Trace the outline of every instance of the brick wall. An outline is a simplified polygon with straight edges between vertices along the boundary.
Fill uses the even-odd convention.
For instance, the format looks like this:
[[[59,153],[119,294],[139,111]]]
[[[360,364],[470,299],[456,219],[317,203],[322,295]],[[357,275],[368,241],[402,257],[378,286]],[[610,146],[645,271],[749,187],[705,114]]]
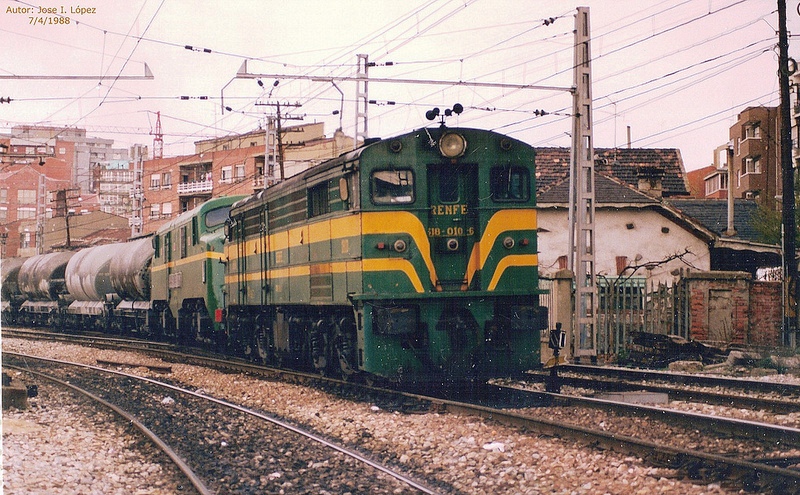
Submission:
[[[738,272],[699,272],[686,274],[683,281],[688,285],[690,320],[690,339],[719,344],[736,344],[766,346],[778,346],[779,342],[782,315],[781,286],[780,282],[754,281],[749,274]]]
[[[750,316],[749,343],[756,345],[771,346],[777,346],[780,342],[780,333],[782,317],[782,282],[752,281],[750,291],[750,301],[751,305]]]

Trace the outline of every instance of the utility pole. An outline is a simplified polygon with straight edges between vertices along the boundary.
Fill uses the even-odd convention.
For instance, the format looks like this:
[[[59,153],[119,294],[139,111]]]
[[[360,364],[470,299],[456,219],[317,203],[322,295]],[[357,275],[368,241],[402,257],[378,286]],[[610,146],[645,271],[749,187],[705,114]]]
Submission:
[[[143,157],[140,148],[137,159],[134,162],[133,186],[131,192],[131,200],[132,212],[130,220],[131,232],[131,237],[135,237],[143,232],[143,205],[144,201],[143,186]]]
[[[796,345],[798,322],[797,304],[800,299],[800,286],[797,279],[798,271],[796,255],[796,237],[794,169],[792,162],[791,118],[790,114],[788,38],[786,20],[786,0],[778,0],[779,32],[779,82],[781,102],[780,106],[781,124],[780,134],[782,185],[783,260],[784,280],[786,291],[786,303],[783,339],[784,344],[792,347]]]
[[[273,103],[269,102],[267,103],[256,103],[257,106],[274,106],[276,109],[276,116],[268,116],[267,119],[265,160],[264,183],[265,188],[270,186],[285,179],[284,158],[282,135],[282,120],[302,120],[301,116],[281,115],[281,103],[277,102]],[[274,172],[273,168],[275,160],[270,165],[268,157],[277,155],[280,175],[278,181],[274,177]],[[282,105],[296,108],[302,105],[299,103],[285,103]],[[269,139],[272,135],[274,139]]]
[[[46,188],[46,175],[40,172],[38,180],[37,201],[37,220],[36,243],[36,250],[37,254],[44,254],[44,239],[45,217]]]
[[[574,355],[579,358],[587,357],[596,362],[596,301],[597,297],[595,263],[595,233],[594,158],[592,128],[591,60],[589,14],[589,7],[578,7],[575,20],[573,114],[571,168],[570,172],[569,239],[570,248],[568,257],[569,265],[575,276],[575,334]]]
[[[66,232],[65,249],[72,249],[71,240],[69,219],[70,215],[70,200],[78,199],[78,196],[72,195],[80,189],[61,189],[56,191],[55,192],[55,210],[54,217],[64,217],[65,221],[65,230]]]
[[[354,141],[355,147],[359,146],[359,138],[364,142],[368,137],[368,107],[369,103],[368,88],[368,83],[369,79],[368,72],[369,63],[367,54],[357,54],[358,59],[357,64],[357,72],[356,76],[357,84],[356,94],[355,131]]]

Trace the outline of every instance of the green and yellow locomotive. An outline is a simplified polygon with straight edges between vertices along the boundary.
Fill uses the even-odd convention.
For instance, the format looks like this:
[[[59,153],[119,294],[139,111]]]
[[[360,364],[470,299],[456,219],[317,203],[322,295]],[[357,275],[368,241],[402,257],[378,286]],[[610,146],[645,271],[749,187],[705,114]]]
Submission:
[[[225,254],[228,329],[231,339],[264,362],[303,366],[322,372],[347,375],[362,373],[399,382],[457,381],[517,373],[539,365],[540,332],[546,324],[546,310],[539,305],[535,195],[535,150],[525,143],[491,131],[440,126],[370,143],[232,205]]]
[[[210,200],[190,211],[186,212],[159,228],[152,240],[154,251],[150,270],[152,326],[156,330],[152,333],[162,333],[167,337],[189,344],[196,343],[224,347],[227,338],[223,322],[225,265],[224,258],[225,227],[231,205],[246,196],[230,196]]]

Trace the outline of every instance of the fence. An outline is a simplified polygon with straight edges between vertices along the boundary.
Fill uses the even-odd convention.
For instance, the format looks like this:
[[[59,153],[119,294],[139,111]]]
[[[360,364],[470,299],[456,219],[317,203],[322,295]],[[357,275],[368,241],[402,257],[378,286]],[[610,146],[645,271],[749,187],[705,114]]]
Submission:
[[[644,278],[613,278],[597,277],[596,347],[597,355],[609,358],[619,354],[631,341],[633,333],[640,332],[676,336],[710,343],[767,346],[786,345],[794,348],[794,342],[790,342],[783,327],[781,282],[754,280],[744,272],[682,272],[671,285],[649,281]],[[554,328],[553,311],[558,302],[550,294],[541,296],[541,304],[549,308],[551,319],[548,328]],[[552,288],[554,280],[542,276],[542,288]],[[565,281],[570,284],[569,276]]]
[[[597,328],[597,351],[599,355],[616,355],[624,348],[633,332],[643,332],[678,335],[687,339],[690,335],[689,292],[684,281],[680,280],[671,286],[663,283],[648,283],[645,278],[599,278],[597,285],[598,289]],[[540,280],[540,288],[549,291],[540,297],[540,304],[549,308],[549,317],[548,328],[555,328],[555,316],[553,294],[553,279],[543,276]]]
[[[624,348],[632,332],[643,332],[676,335],[689,339],[689,294],[686,283],[682,279],[671,285],[661,283],[649,283],[643,278],[635,278],[611,279],[603,278],[598,280],[597,345],[598,353],[606,355],[617,354]]]

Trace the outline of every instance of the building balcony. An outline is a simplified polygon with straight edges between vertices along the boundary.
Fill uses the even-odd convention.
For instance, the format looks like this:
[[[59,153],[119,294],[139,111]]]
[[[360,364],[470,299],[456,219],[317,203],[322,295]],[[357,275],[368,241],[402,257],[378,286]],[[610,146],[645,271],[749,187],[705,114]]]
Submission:
[[[178,195],[212,194],[213,189],[213,180],[206,180],[204,181],[199,181],[182,183],[178,184]]]

